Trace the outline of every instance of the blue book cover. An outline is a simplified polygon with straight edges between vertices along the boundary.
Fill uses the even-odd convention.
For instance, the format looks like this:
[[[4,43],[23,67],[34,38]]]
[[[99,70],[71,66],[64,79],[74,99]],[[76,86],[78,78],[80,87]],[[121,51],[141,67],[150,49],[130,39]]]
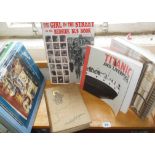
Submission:
[[[0,120],[2,124],[7,127],[10,131],[15,132],[30,132],[32,128],[37,112],[43,92],[45,81],[43,76],[39,69],[24,46],[20,43],[9,43],[0,52]]]

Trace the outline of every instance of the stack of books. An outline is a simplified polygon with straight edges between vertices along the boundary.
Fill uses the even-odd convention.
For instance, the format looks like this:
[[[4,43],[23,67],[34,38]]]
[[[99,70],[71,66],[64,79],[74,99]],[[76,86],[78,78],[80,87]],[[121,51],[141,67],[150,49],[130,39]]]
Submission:
[[[110,48],[115,51],[123,54],[142,63],[143,63],[143,67],[134,95],[131,104],[132,109],[142,118],[143,118],[147,117],[151,113],[155,106],[155,55],[149,51],[145,49],[139,47],[126,40],[125,40],[118,38],[114,38],[116,39],[112,39]]]
[[[91,22],[84,23],[80,22],[51,22],[42,24],[43,31],[43,35],[49,68],[49,71],[52,84],[79,83],[80,81],[80,88],[98,97],[111,107],[116,116],[120,111],[126,113],[130,106],[142,118],[147,117],[151,112],[154,106],[155,94],[155,70],[154,72],[155,57],[152,53],[144,49],[138,47],[125,40],[117,38],[112,39],[110,49],[93,46],[94,36],[93,23]],[[75,96],[74,92],[75,90],[66,89],[65,86],[58,86],[55,88],[49,89],[45,91],[46,95],[49,116],[52,127],[50,131],[59,132],[71,131],[75,129],[78,130],[77,124],[71,124],[71,126],[63,125],[80,113],[79,106],[78,104],[73,104],[76,105],[75,112],[71,111],[73,96]],[[65,102],[61,99],[69,93],[65,92],[70,92],[71,97]],[[85,123],[78,126],[87,126],[90,121],[89,118]],[[59,110],[66,106],[69,108],[63,111],[62,109],[60,114]],[[79,96],[76,100],[80,99],[80,105],[84,104]],[[58,90],[57,95],[51,93],[56,91],[54,89]],[[86,29],[90,31],[84,32]],[[85,108],[88,118],[88,113]]]
[[[55,84],[68,84],[66,85],[56,85],[51,88],[45,89],[45,94],[49,120],[51,127],[51,132],[73,132],[84,129],[89,127],[91,120],[89,113],[80,92],[79,88],[75,83],[80,83],[80,88],[98,97],[111,107],[116,116],[120,111],[126,113],[130,107],[134,110],[139,117],[144,118],[148,116],[154,111],[155,103],[155,55],[152,53],[135,45],[128,41],[118,38],[112,39],[110,48],[101,48],[94,46],[94,22],[51,22],[51,23],[42,23],[43,30],[43,34],[48,63],[51,82]],[[20,43],[9,42],[0,48],[0,132],[30,132],[32,128],[44,89],[45,83],[44,77],[24,46]]]

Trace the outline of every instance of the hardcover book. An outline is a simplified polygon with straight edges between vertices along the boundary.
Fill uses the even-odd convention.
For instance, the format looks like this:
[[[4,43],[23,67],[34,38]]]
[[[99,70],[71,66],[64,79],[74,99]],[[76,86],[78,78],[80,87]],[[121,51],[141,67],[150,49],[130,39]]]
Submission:
[[[40,103],[40,100],[42,96],[45,83],[44,77],[43,76],[39,69],[34,62],[26,49],[21,43],[15,43],[11,42],[7,44],[6,44],[0,52],[0,122],[11,132],[30,132],[35,119],[36,114]]]
[[[139,81],[136,89],[134,95],[131,105],[132,109],[141,117],[144,118],[148,116],[151,112],[155,106],[155,101],[154,103],[155,96],[154,98],[155,94],[154,88],[155,89],[154,85],[155,81],[155,54],[151,53],[150,51],[137,46],[130,42],[126,40],[119,38],[113,38],[111,42],[110,48],[120,53],[122,53],[133,59],[137,60],[143,63],[143,67],[142,72],[140,76],[140,80]]]
[[[102,48],[98,48],[93,46],[88,46],[86,50],[86,52],[83,70],[80,85],[81,88],[89,92],[98,97],[109,105],[113,110],[116,116],[118,112],[119,112],[122,105],[125,105],[126,109],[124,110],[127,111],[131,101],[142,69],[143,65],[139,62],[110,50]]]
[[[0,123],[0,133],[8,133],[9,132],[7,128]]]
[[[50,88],[45,89],[45,97],[47,105],[48,112],[50,125],[51,125],[51,132],[73,132],[78,131],[83,129],[88,128],[91,121],[88,111],[81,95],[80,92],[79,86],[75,84],[71,84],[67,85],[61,85]]]
[[[50,77],[53,84],[57,84],[62,83],[60,84],[73,83],[79,83],[80,81],[81,73],[83,65],[83,61],[85,56],[85,51],[86,45],[92,45],[94,42],[94,23],[92,22],[50,22],[48,23],[42,23],[43,36],[45,45],[45,49],[47,57],[49,70]]]

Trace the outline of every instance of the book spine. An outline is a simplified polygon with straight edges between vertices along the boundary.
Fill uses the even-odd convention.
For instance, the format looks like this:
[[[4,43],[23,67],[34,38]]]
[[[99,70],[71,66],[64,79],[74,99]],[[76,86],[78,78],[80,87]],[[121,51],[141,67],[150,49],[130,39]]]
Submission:
[[[146,102],[141,108],[139,112],[140,117],[143,118],[147,117],[150,112],[150,111],[154,105],[155,103],[155,82],[152,89],[152,92],[151,92],[149,97],[148,98]]]
[[[87,46],[86,50],[85,57],[84,61],[82,74],[80,84],[80,88],[83,89],[85,79],[86,75],[87,67],[90,53],[91,47],[89,46]]]
[[[145,64],[144,62],[143,67],[141,74],[139,78],[139,80],[137,84],[137,86],[135,90],[135,92],[132,99],[131,104],[131,106],[135,104],[134,103],[136,99],[137,94],[136,91],[137,93],[140,88],[140,84],[141,85],[143,79],[147,69],[148,64],[146,62]]]
[[[154,121],[155,124],[155,104],[151,113]]]
[[[0,123],[0,133],[6,133],[10,131],[4,126],[4,125]]]
[[[4,127],[5,125],[5,129],[6,127],[8,131],[12,133],[17,133],[18,132],[15,128],[6,118],[2,110],[1,109],[0,107],[0,123],[3,124]]]
[[[135,93],[136,97],[135,95],[135,99],[133,103],[132,104],[132,109],[133,107],[138,114],[140,110],[143,105],[143,103],[144,105],[148,97],[151,92],[152,86],[155,80],[155,74],[154,65],[152,64],[148,64],[148,66],[142,79],[137,91]]]

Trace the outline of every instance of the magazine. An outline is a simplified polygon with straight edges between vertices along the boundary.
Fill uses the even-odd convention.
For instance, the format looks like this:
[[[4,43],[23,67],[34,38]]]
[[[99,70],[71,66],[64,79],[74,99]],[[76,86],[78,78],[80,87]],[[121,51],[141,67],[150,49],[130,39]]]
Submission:
[[[42,27],[45,46],[46,53],[48,62],[49,72],[51,80],[51,83],[55,84],[62,83],[66,84],[67,83],[79,83],[80,81],[82,68],[83,66],[83,62],[85,55],[85,51],[86,45],[90,45],[94,44],[94,23],[92,22],[50,22],[48,23],[42,23]]]
[[[139,62],[110,50],[93,46],[88,46],[86,50],[86,53],[82,75],[80,84],[81,88],[91,93],[100,98],[109,105],[110,105],[116,116],[120,109],[123,104],[127,105],[125,110],[127,111],[131,101],[142,69],[143,65]]]
[[[0,54],[0,121],[13,132],[30,132],[35,118],[36,114],[40,101],[42,95],[45,82],[42,74],[30,56],[28,52],[24,46],[20,43],[15,43],[11,42],[6,45],[3,49]]]

